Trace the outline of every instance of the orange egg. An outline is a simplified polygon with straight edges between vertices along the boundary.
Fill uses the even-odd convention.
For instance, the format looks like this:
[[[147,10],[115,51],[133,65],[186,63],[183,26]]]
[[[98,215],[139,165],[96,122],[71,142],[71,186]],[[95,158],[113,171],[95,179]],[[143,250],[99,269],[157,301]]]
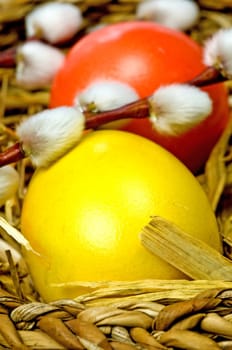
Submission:
[[[57,73],[52,84],[50,106],[55,107],[65,105],[73,105],[80,94],[91,85],[100,81],[115,81],[126,84],[135,91],[140,98],[148,97],[161,86],[173,83],[179,83],[189,81],[205,69],[203,62],[202,48],[189,36],[179,31],[165,27],[153,22],[141,21],[130,21],[126,22],[108,25],[85,36],[72,47],[67,55],[64,63]],[[189,131],[177,137],[163,134],[157,132],[147,118],[141,119],[128,119],[121,129],[149,138],[171,152],[183,162],[195,173],[202,169],[213,147],[228,123],[229,117],[229,111],[227,91],[223,84],[215,84],[203,89],[209,94],[213,104],[213,111],[204,121]]]

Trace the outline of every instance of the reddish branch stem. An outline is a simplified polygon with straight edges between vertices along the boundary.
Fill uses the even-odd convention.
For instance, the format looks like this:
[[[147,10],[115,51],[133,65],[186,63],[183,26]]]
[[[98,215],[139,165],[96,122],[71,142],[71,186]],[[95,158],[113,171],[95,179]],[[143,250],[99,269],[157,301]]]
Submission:
[[[12,163],[16,162],[26,157],[25,153],[22,148],[21,143],[17,142],[19,143],[17,143],[9,148],[5,151],[1,153],[0,154],[0,166],[3,166]]]
[[[12,47],[12,48],[7,49],[4,51],[0,52],[0,67],[7,68],[11,68],[15,67],[16,63],[17,48],[16,47]]]
[[[186,84],[195,85],[193,86],[200,87],[204,87],[213,84],[219,83],[228,80],[228,78],[223,75],[219,70],[213,67],[208,67],[198,75],[192,79],[186,82]]]
[[[148,98],[144,98],[131,103],[116,109],[103,112],[95,114],[91,113],[85,113],[86,120],[85,127],[87,129],[96,129],[100,126],[113,121],[130,118],[144,118],[149,116],[150,112],[150,106]]]
[[[110,110],[104,112],[93,114],[95,113],[86,112],[84,113],[86,118],[85,129],[96,129],[102,125],[114,121],[122,119],[135,118],[145,118],[149,116],[151,107],[149,101],[149,96],[148,98],[144,98],[131,103],[116,109]],[[207,69],[197,76],[185,83],[199,87],[203,87],[212,84],[218,83],[227,80],[218,70],[212,67],[208,67]],[[26,157],[26,155],[22,148],[22,144],[18,143],[1,153],[0,154],[0,167],[17,161]]]
[[[18,46],[14,46],[4,50],[5,51],[0,51],[0,67],[3,68],[14,68],[17,64],[17,58]],[[36,41],[45,42],[44,40],[36,38],[37,37],[33,36],[31,37],[26,39],[25,42],[26,43],[32,41]]]
[[[97,114],[93,114],[85,113],[86,118],[85,129],[96,129],[100,126],[109,122],[127,118],[144,118],[149,116],[149,110],[150,108],[149,99],[142,99],[124,106],[117,109],[117,113],[115,110],[111,110],[103,112]],[[11,163],[19,161],[27,156],[23,150],[21,143],[17,143],[5,151],[0,154],[0,167]]]

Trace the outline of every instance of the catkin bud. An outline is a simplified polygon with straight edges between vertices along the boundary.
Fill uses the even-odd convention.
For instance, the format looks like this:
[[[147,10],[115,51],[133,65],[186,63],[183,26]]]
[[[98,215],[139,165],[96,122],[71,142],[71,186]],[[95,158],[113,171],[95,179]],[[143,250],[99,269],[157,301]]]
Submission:
[[[0,169],[0,206],[4,205],[7,200],[12,198],[15,194],[18,188],[19,182],[19,177],[18,173],[12,166],[8,165],[1,168]]]
[[[17,131],[23,149],[26,155],[29,156],[33,164],[37,167],[46,167],[48,166],[74,147],[79,141],[85,126],[85,119],[81,111],[73,107],[59,107],[57,108],[45,110],[26,119],[18,126]]]
[[[210,38],[206,42],[204,46],[204,63],[208,66],[213,66],[219,69],[224,74],[231,79],[232,75],[232,49],[231,51],[232,43],[232,29],[222,29],[217,32]]]
[[[199,17],[199,7],[194,1],[190,0],[144,0],[138,4],[136,14],[137,18],[142,19],[152,20],[168,27],[183,31],[188,29],[192,27],[197,21]]]
[[[63,64],[65,56],[60,50],[51,46],[38,41],[29,41],[19,46],[17,55],[16,80],[18,84],[28,89],[34,89],[44,87],[51,84],[54,76],[61,66]]]
[[[150,119],[155,129],[161,133],[176,136],[186,132],[202,122],[203,120],[207,118],[212,111],[212,102],[208,94],[196,87],[185,84],[173,84],[161,87],[150,97],[151,111]]]
[[[25,23],[26,33],[27,37],[35,37],[43,39],[52,44],[66,41],[70,39],[78,32],[81,27],[83,23],[82,13],[78,7],[72,4],[67,3],[55,2],[50,2],[37,6],[27,15],[25,19]]]

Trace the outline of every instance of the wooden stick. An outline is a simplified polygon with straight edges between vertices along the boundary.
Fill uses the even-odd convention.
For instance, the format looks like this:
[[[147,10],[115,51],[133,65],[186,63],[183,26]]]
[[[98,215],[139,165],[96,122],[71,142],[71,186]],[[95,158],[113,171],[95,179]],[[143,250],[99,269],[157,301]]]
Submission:
[[[152,218],[148,225],[144,227],[141,233],[141,242],[149,251],[163,259],[173,266],[193,279],[218,280],[232,281],[232,262],[217,251],[202,241],[191,236],[172,223],[163,218],[157,216]]]

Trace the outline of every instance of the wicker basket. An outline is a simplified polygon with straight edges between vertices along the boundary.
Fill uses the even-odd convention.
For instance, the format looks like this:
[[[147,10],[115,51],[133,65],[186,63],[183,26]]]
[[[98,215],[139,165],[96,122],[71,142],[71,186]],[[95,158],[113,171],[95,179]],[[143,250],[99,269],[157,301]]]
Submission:
[[[22,258],[16,265],[10,253],[7,251],[0,254],[0,349],[99,349],[132,350],[136,348],[152,350],[159,349],[200,349],[205,350],[232,349],[232,282],[198,280],[188,281],[160,281],[154,280],[119,283],[113,282],[89,294],[80,296],[74,300],[61,300],[51,303],[43,303],[33,285],[25,263]],[[232,187],[231,173],[232,169],[230,140],[232,131],[229,126],[212,152],[204,171],[198,178],[213,205],[221,229],[225,255],[230,260],[232,243],[231,230],[231,215],[232,209],[230,195]],[[5,148],[15,141],[14,126],[21,119],[46,108],[49,100],[49,87],[35,92],[23,90],[15,84],[13,68],[0,69],[1,88],[0,93],[0,104],[1,130],[0,137],[1,147]],[[80,1],[69,1],[81,7],[86,23],[83,34],[91,27],[97,24],[113,23],[134,18],[138,0],[92,0]],[[24,16],[42,1],[16,0],[0,1],[0,51],[12,47],[24,40]],[[232,3],[228,0],[199,0],[201,15],[199,21],[188,33],[193,39],[201,43],[217,29],[232,27]],[[29,162],[25,160],[16,166],[21,179],[18,196],[4,205],[1,214],[11,226],[19,227],[20,213],[26,187],[33,172]],[[0,236],[16,249],[20,250],[17,244],[1,229]],[[232,87],[231,82],[226,82],[229,92]]]

